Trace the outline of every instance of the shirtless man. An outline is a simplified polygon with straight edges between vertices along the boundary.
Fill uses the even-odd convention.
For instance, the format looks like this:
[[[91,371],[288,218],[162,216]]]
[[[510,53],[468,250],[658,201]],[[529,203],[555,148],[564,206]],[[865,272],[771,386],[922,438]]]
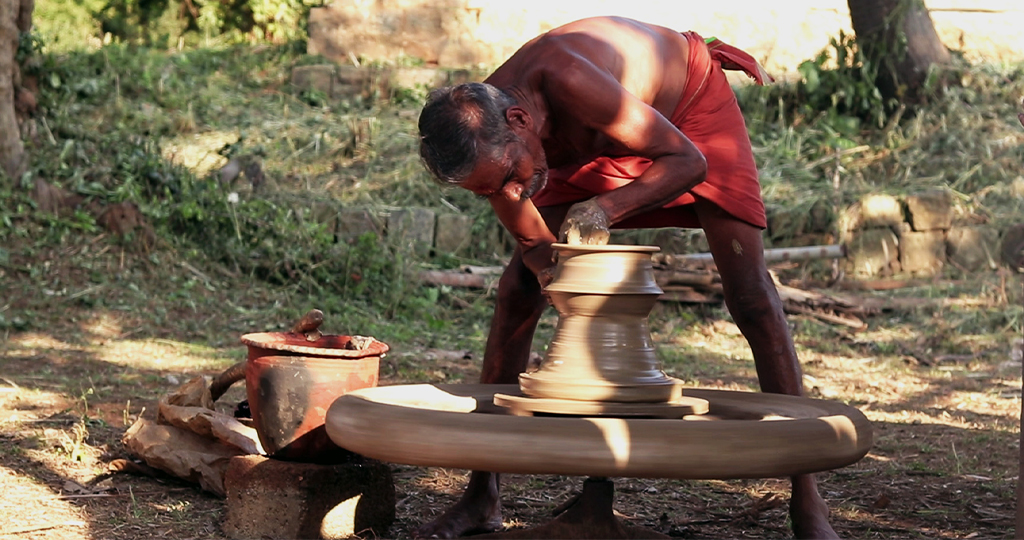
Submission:
[[[764,263],[761,231],[766,225],[757,174],[744,121],[721,67],[743,70],[762,83],[770,79],[749,55],[719,41],[622,18],[591,18],[567,24],[531,40],[482,83],[469,83],[433,91],[419,119],[423,163],[440,183],[465,188],[489,200],[501,223],[514,235],[518,246],[499,282],[497,301],[482,367],[481,383],[516,383],[527,363],[537,322],[548,304],[541,290],[552,279],[552,242],[568,239],[589,243],[606,243],[610,227],[703,227],[722,280],[727,307],[751,347],[762,392],[803,395],[801,371],[777,292]],[[502,528],[498,474],[474,471],[461,500],[437,519],[415,531],[418,537],[450,538],[480,532]],[[811,475],[792,477],[791,519],[797,538],[837,538],[828,521],[828,510]]]

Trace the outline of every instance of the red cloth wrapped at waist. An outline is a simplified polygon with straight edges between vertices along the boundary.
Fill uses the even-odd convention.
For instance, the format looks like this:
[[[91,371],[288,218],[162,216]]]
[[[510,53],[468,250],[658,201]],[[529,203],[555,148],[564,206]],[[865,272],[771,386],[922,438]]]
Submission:
[[[760,228],[767,227],[757,172],[744,120],[733,92],[722,70],[722,66],[745,71],[760,84],[772,80],[751,56],[714,38],[707,43],[697,33],[685,32],[690,49],[686,87],[670,121],[684,133],[704,155],[708,166],[705,181],[660,209],[616,223],[615,228],[701,227],[692,206],[696,196],[710,201],[734,217]],[[547,186],[532,198],[535,205],[541,207],[578,202],[623,186],[640,176],[652,164],[649,159],[631,156],[601,156],[588,163],[550,170]]]

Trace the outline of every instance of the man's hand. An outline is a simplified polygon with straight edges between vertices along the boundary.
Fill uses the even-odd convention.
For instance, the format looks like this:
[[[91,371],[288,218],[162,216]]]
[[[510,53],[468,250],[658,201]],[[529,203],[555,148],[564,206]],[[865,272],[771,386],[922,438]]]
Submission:
[[[596,197],[573,205],[570,207],[559,232],[559,239],[568,244],[603,245],[608,243],[610,235],[610,221],[604,210],[596,203]]]

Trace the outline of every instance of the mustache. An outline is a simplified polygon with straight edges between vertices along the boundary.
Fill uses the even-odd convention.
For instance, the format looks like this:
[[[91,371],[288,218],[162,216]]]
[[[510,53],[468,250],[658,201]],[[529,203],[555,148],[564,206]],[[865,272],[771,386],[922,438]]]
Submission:
[[[546,168],[545,170],[536,172],[531,178],[530,184],[520,197],[528,199],[530,198],[544,188],[548,179],[548,171]]]

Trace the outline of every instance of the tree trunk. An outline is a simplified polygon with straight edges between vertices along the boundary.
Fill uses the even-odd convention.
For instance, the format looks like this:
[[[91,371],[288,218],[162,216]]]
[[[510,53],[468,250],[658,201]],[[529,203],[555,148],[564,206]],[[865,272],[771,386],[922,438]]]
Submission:
[[[878,67],[876,84],[884,97],[911,103],[918,101],[930,68],[934,65],[948,64],[951,58],[948,50],[939,39],[923,0],[848,0],[852,24],[859,44],[868,59]]]
[[[25,167],[24,146],[21,140],[19,123],[15,109],[15,98],[20,82],[20,69],[15,59],[21,34],[31,30],[31,18],[35,0],[0,0],[0,169],[10,177],[17,177]]]

